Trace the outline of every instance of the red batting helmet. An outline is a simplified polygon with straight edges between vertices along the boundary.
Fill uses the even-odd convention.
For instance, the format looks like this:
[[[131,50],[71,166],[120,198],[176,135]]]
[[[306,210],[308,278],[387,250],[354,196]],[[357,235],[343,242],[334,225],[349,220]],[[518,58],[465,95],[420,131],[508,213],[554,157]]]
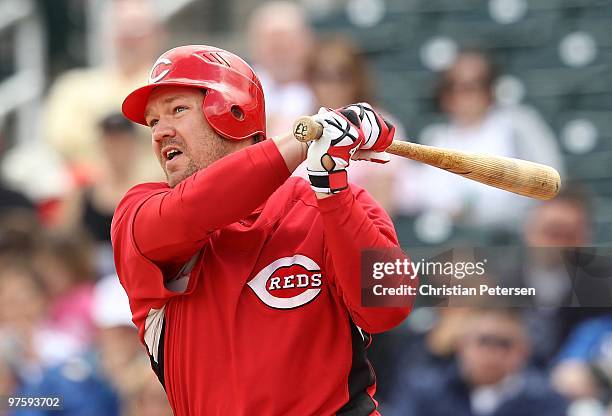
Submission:
[[[146,125],[144,113],[150,94],[156,86],[166,85],[196,87],[205,90],[205,97],[203,103],[203,112],[210,126],[219,134],[228,139],[239,140],[258,135],[265,139],[265,111],[264,96],[260,81],[250,66],[238,56],[219,48],[203,45],[190,45],[171,49],[160,56],[151,69],[148,85],[137,89],[127,96],[122,105],[122,111],[127,118],[137,123]]]

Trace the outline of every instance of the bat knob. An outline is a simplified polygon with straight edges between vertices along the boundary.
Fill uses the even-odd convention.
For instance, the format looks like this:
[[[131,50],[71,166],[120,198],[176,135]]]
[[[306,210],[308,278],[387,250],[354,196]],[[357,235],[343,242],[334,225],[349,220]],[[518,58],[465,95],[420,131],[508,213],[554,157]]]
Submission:
[[[296,139],[301,142],[308,142],[319,139],[323,132],[323,127],[321,124],[310,117],[306,116],[298,118],[294,124],[293,134]]]

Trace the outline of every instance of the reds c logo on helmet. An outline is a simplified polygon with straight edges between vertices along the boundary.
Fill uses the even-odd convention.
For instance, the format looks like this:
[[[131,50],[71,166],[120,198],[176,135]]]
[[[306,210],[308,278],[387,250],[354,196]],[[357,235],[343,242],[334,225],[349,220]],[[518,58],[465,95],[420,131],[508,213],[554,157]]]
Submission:
[[[261,301],[272,308],[281,309],[293,309],[304,305],[315,299],[321,291],[322,281],[322,276],[320,268],[312,259],[302,255],[295,255],[278,259],[262,269],[256,276],[247,283]]]
[[[155,83],[163,79],[170,71],[170,67],[172,64],[171,60],[167,58],[162,56],[154,64],[150,72],[149,79],[149,84]]]

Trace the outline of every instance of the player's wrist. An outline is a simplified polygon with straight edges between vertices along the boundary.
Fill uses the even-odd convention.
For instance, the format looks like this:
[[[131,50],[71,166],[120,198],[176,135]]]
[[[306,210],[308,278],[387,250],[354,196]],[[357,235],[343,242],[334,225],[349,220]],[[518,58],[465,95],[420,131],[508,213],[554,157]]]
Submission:
[[[271,139],[276,145],[290,172],[292,172],[306,159],[308,146],[304,143],[297,141],[291,133],[283,135],[271,138]]]

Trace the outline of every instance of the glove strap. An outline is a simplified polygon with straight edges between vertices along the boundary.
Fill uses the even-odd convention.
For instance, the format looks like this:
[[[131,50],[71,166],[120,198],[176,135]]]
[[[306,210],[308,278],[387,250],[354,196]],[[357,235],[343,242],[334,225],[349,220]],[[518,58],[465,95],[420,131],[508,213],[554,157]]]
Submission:
[[[343,170],[328,172],[308,171],[308,174],[312,189],[316,192],[331,194],[334,194],[348,188],[348,178],[347,171],[343,169]]]

